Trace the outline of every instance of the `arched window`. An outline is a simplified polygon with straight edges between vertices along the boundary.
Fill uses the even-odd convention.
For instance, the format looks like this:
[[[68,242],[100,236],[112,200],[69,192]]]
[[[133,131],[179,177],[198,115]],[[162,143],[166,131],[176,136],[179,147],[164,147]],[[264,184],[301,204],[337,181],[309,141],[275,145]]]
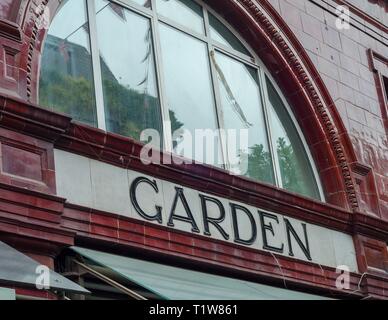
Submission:
[[[223,20],[204,3],[192,0],[64,0],[54,19],[46,39],[41,65],[40,82],[40,103],[55,110],[70,114],[74,119],[105,130],[138,139],[144,129],[155,129],[162,135],[162,148],[182,154],[182,132],[189,132],[197,141],[203,138],[196,135],[199,129],[215,132],[213,149],[204,145],[199,153],[184,155],[209,164],[218,165],[239,174],[317,199],[323,199],[317,174],[303,138],[285,100],[256,55]],[[231,129],[246,133],[247,140],[232,139],[226,133]],[[229,155],[238,155],[236,161]]]

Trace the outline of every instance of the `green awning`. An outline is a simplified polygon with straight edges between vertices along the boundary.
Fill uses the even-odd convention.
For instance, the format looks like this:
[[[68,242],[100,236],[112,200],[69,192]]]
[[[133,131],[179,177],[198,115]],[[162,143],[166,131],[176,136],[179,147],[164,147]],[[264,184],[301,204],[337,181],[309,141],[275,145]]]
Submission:
[[[320,296],[299,292],[241,280],[199,272],[131,258],[106,253],[78,247],[71,247],[75,252],[99,266],[107,268],[125,278],[131,282],[153,293],[162,299],[173,300],[325,300],[329,298]]]
[[[2,288],[0,286],[0,301],[9,300],[16,300],[16,294],[14,289]]]

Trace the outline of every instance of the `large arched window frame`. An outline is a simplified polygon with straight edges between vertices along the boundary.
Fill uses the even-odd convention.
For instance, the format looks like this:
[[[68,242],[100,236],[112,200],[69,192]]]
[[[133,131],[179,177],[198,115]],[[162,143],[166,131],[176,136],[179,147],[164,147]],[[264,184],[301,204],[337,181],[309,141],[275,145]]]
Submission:
[[[167,104],[165,75],[162,54],[159,24],[170,27],[198,40],[205,44],[209,53],[208,57],[211,76],[212,91],[215,99],[215,111],[218,128],[224,129],[224,124],[220,88],[217,82],[217,72],[216,67],[212,60],[213,55],[219,53],[256,70],[260,89],[259,94],[263,111],[258,105],[258,112],[263,112],[263,116],[272,167],[274,174],[274,185],[284,189],[283,179],[275,144],[273,122],[270,121],[269,108],[271,104],[268,92],[267,81],[274,87],[282,104],[291,120],[304,149],[318,190],[320,200],[325,200],[317,171],[308,147],[300,128],[287,102],[276,83],[259,58],[246,42],[241,38],[227,22],[202,1],[192,0],[202,7],[204,26],[203,34],[194,30],[158,13],[156,9],[156,0],[110,0],[110,2],[116,3],[132,12],[149,19],[152,37],[153,55],[155,62],[155,69],[157,85],[157,92],[161,109],[161,119],[163,135],[163,148],[167,151],[173,151],[173,144],[170,114]],[[104,94],[101,69],[100,52],[98,41],[95,0],[85,0],[86,2],[90,40],[90,46],[95,97],[97,127],[103,130],[109,130],[106,125],[106,111],[104,101]],[[236,38],[244,46],[243,50],[238,50],[214,40],[211,34],[211,27],[209,19],[213,16],[221,22]],[[225,141],[221,142],[225,166],[228,170],[228,161],[225,155],[226,151]],[[141,6],[142,2],[149,3],[149,7]]]

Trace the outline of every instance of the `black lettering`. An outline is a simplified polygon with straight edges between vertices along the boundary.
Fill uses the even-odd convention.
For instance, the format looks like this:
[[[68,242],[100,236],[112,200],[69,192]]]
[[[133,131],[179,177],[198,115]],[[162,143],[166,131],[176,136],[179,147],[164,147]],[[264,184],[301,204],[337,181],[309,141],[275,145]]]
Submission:
[[[188,204],[182,188],[176,187],[175,186],[176,192],[176,193],[171,210],[169,219],[168,224],[168,226],[172,227],[176,226],[174,224],[174,220],[177,220],[189,223],[192,225],[192,232],[199,233],[200,233],[200,231],[196,223],[190,208]],[[188,217],[177,215],[175,213],[178,202],[179,198],[180,199],[186,212],[187,216]]]
[[[307,227],[305,223],[302,223],[303,233],[304,231],[305,245],[302,241],[293,227],[288,219],[284,218],[285,223],[286,227],[287,237],[289,249],[289,254],[290,256],[294,256],[291,240],[291,233],[307,258],[308,260],[312,261],[309,245],[307,233]]]
[[[149,185],[154,189],[156,193],[159,193],[159,190],[157,184],[155,180],[152,181],[147,178],[143,177],[140,177],[135,179],[131,185],[130,191],[130,195],[131,201],[135,209],[140,216],[149,221],[156,221],[161,224],[163,223],[162,216],[162,207],[158,206],[155,206],[157,212],[153,215],[149,215],[142,210],[138,203],[136,192],[137,188],[141,183],[145,183]]]
[[[201,201],[202,210],[204,226],[204,234],[208,236],[211,236],[210,228],[210,224],[212,224],[221,234],[226,240],[229,240],[229,236],[225,231],[220,225],[225,219],[225,209],[221,202],[217,199],[207,196],[204,195],[200,195]],[[215,204],[216,204],[219,209],[221,215],[217,218],[211,218],[208,216],[207,203],[207,202],[211,202]]]
[[[232,215],[232,219],[234,234],[234,238],[235,236],[234,242],[237,243],[247,245],[252,245],[255,241],[257,237],[257,228],[256,223],[252,214],[248,209],[242,206],[232,203],[230,203],[231,211]],[[246,214],[249,219],[251,225],[252,231],[252,237],[247,240],[241,238],[239,229],[238,224],[238,219],[237,214],[238,212],[242,212]]]
[[[275,221],[279,224],[279,220],[277,216],[269,213],[261,212],[259,211],[262,232],[263,238],[263,249],[272,251],[280,253],[283,253],[284,249],[284,243],[280,248],[269,245],[267,235],[267,231],[271,232],[274,237],[275,233],[273,228],[272,221],[268,224],[265,223],[265,218],[267,218],[271,219]]]

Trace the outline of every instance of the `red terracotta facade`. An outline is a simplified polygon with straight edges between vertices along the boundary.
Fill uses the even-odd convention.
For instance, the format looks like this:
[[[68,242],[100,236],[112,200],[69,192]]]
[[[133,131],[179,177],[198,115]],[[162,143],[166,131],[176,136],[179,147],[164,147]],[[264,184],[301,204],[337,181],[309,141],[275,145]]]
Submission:
[[[38,29],[37,20],[47,5],[53,13],[58,6],[58,0],[38,0],[34,1],[2,0],[0,8],[0,240],[12,245],[39,261],[53,267],[55,258],[61,250],[74,244],[87,244],[92,247],[120,253],[126,250],[144,250],[150,254],[214,269],[224,274],[234,274],[247,279],[261,279],[265,282],[277,284],[287,281],[287,287],[321,294],[347,298],[388,298],[388,150],[387,103],[381,76],[388,73],[387,25],[357,5],[357,1],[264,0],[259,5],[249,0],[212,0],[206,1],[234,27],[258,54],[279,85],[291,105],[309,146],[319,172],[327,203],[318,202],[261,183],[230,175],[220,169],[199,165],[143,165],[139,159],[141,145],[133,140],[74,122],[70,117],[41,108],[37,101],[40,60],[46,29]],[[124,168],[129,168],[208,193],[256,206],[352,235],[356,247],[359,272],[351,275],[351,290],[344,292],[335,287],[336,269],[282,257],[276,259],[270,254],[172,230],[108,213],[74,205],[57,196],[55,184],[54,147]],[[358,41],[350,39],[344,40],[334,32],[328,34],[330,19],[327,8],[329,2],[348,5],[355,20],[362,21],[380,35],[370,38],[358,29]],[[360,65],[357,88],[351,86],[354,76],[344,77],[348,60],[353,58],[347,54],[353,44],[357,50]],[[384,1],[369,1],[368,5],[378,12],[387,12]],[[370,99],[364,104],[352,101],[368,90]],[[24,288],[16,288],[20,294],[42,295]],[[335,49],[337,35],[340,41],[340,48]],[[329,58],[324,59],[324,53],[329,51]]]

